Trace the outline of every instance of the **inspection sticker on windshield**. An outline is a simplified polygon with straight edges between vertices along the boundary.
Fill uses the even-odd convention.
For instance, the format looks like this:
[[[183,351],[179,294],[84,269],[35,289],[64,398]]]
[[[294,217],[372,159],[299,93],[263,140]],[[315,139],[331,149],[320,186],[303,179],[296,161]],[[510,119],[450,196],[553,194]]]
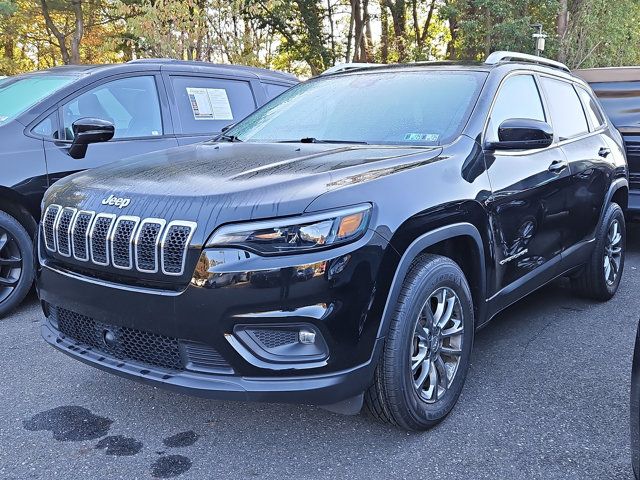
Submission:
[[[433,142],[437,142],[439,138],[439,134],[435,134],[431,133],[427,134],[419,133],[407,133],[404,138],[405,141],[420,141]]]
[[[199,120],[233,120],[233,115],[228,97],[225,89],[205,88],[197,88],[187,87],[186,89],[190,102],[193,113],[194,119]]]

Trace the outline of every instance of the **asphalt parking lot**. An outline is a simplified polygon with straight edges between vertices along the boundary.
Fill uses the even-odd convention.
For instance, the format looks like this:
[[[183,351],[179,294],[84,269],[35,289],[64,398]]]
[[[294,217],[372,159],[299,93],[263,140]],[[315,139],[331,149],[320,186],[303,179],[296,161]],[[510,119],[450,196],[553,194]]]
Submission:
[[[444,478],[467,479],[632,479],[628,433],[628,397],[633,341],[640,310],[640,225],[631,228],[625,275],[616,299],[602,305],[574,298],[563,282],[556,282],[504,312],[477,335],[471,370],[458,405],[445,421],[429,433],[411,434],[379,424],[366,416],[345,417],[313,407],[220,402],[181,396],[112,376],[72,360],[48,347],[39,335],[40,309],[33,295],[16,313],[0,322],[0,479],[125,479],[168,478],[193,479],[331,479]]]

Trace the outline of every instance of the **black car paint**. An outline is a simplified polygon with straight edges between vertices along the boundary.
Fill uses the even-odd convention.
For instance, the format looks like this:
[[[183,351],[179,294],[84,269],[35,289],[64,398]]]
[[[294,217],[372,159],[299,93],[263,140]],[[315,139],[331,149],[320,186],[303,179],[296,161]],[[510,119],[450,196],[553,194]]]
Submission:
[[[292,76],[257,68],[164,60],[149,60],[114,65],[58,67],[24,76],[56,74],[75,76],[77,79],[30,108],[11,121],[0,126],[0,138],[3,146],[0,152],[0,162],[2,169],[0,176],[0,204],[6,202],[26,209],[34,219],[39,220],[41,200],[47,188],[58,180],[72,173],[102,165],[116,159],[168,148],[183,144],[206,140],[208,136],[200,134],[194,135],[183,134],[176,123],[178,106],[168,79],[172,75],[244,80],[250,83],[257,107],[265,104],[268,100],[263,82],[286,86],[296,85],[297,81]],[[44,138],[31,130],[47,116],[58,113],[59,105],[104,82],[121,78],[140,76],[149,75],[154,77],[161,107],[164,135],[151,138],[127,138],[90,146],[87,158],[76,160],[67,155],[70,142]],[[210,137],[218,132],[211,132]]]
[[[630,401],[630,437],[631,443],[632,465],[636,480],[640,475],[640,323],[637,328],[636,333],[632,365]]]
[[[483,91],[462,134],[452,144],[434,147],[298,144],[210,143],[148,155],[69,177],[50,190],[44,202],[122,214],[115,208],[99,205],[110,194],[132,198],[126,214],[198,221],[184,275],[171,280],[124,271],[95,270],[39,249],[42,267],[37,285],[45,312],[55,304],[103,322],[209,343],[229,361],[235,375],[176,374],[116,361],[77,347],[45,322],[41,330],[46,340],[70,356],[111,372],[195,394],[227,398],[332,404],[362,393],[370,382],[404,276],[414,259],[424,251],[449,255],[459,262],[471,285],[478,328],[507,306],[556,277],[570,272],[590,256],[595,232],[607,202],[614,199],[626,207],[627,181],[626,163],[618,135],[609,126],[579,139],[557,143],[530,156],[484,150],[483,132],[492,101],[504,77],[520,72],[576,79],[545,67],[509,63],[493,67],[431,67],[446,69],[474,68],[488,73]],[[267,257],[230,249],[203,249],[209,235],[221,225],[249,220],[300,215],[370,202],[374,206],[369,231],[354,243],[313,253]],[[286,370],[241,355],[229,339],[237,322],[285,323],[308,322],[322,332],[331,353],[322,365],[291,364]],[[312,266],[315,276],[293,280],[293,272]],[[557,159],[568,163],[559,173],[547,170]],[[611,154],[601,158],[597,153],[602,144],[611,145]],[[215,281],[233,273],[241,281]]]

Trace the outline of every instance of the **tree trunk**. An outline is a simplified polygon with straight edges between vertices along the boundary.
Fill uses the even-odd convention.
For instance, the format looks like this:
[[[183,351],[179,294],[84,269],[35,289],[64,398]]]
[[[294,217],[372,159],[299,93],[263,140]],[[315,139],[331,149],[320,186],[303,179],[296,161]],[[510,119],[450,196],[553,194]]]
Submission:
[[[382,2],[380,6],[381,12],[381,57],[382,63],[388,63],[389,46],[388,37],[389,24],[388,21],[388,11],[385,5]]]
[[[354,34],[355,13],[354,12],[354,2],[358,0],[350,0],[351,11],[349,19],[349,28],[347,36],[347,42],[345,59],[346,63],[351,61],[351,54],[352,42]]]
[[[398,61],[402,62],[406,60],[405,38],[406,28],[406,7],[405,0],[394,0],[396,1],[386,0],[386,4],[390,11],[393,23],[394,41],[398,55]]]
[[[65,37],[56,26],[52,19],[50,14],[48,5],[46,0],[40,0],[40,4],[45,22],[47,28],[56,39],[58,43],[58,47],[61,53],[62,59],[64,64],[71,64],[71,57],[69,53],[68,49],[66,45]]]
[[[372,50],[373,44],[371,28],[371,18],[368,9],[368,0],[362,0],[363,10],[363,16],[364,28],[365,34],[363,40],[364,40],[363,47],[363,55],[365,62],[373,62],[373,52]]]
[[[568,28],[568,19],[569,15],[568,4],[568,0],[560,0],[560,5],[559,12],[557,20],[557,34],[559,39],[560,45],[558,56],[558,60],[563,63],[566,62],[566,46],[565,39]]]
[[[362,17],[361,0],[351,0],[352,13],[352,17],[354,22],[354,35],[353,62],[362,62],[362,56],[361,58],[362,51],[361,47],[362,43],[362,39],[364,31],[364,26]]]
[[[75,18],[75,29],[72,37],[71,46],[71,64],[81,64],[80,53],[80,47],[84,32],[84,24],[82,8],[82,0],[72,0],[72,6]]]

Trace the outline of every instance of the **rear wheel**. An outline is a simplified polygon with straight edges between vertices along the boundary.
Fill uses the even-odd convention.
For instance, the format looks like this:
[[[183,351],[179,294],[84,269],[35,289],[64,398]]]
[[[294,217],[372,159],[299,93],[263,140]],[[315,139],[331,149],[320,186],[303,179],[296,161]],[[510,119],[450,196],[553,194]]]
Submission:
[[[425,430],[437,424],[450,412],[460,395],[468,369],[474,334],[474,320],[471,294],[464,274],[456,263],[445,257],[427,254],[416,259],[406,277],[387,336],[382,356],[375,373],[374,383],[365,394],[367,409],[377,418],[409,430]]]
[[[593,252],[588,262],[578,276],[572,279],[572,286],[577,293],[588,298],[601,301],[606,301],[613,297],[617,290],[623,273],[626,247],[626,227],[624,214],[620,206],[612,202],[608,207],[597,233]]]
[[[20,304],[29,291],[33,282],[35,271],[33,244],[32,240],[23,226],[16,219],[5,212],[0,211],[0,318],[7,314]]]

